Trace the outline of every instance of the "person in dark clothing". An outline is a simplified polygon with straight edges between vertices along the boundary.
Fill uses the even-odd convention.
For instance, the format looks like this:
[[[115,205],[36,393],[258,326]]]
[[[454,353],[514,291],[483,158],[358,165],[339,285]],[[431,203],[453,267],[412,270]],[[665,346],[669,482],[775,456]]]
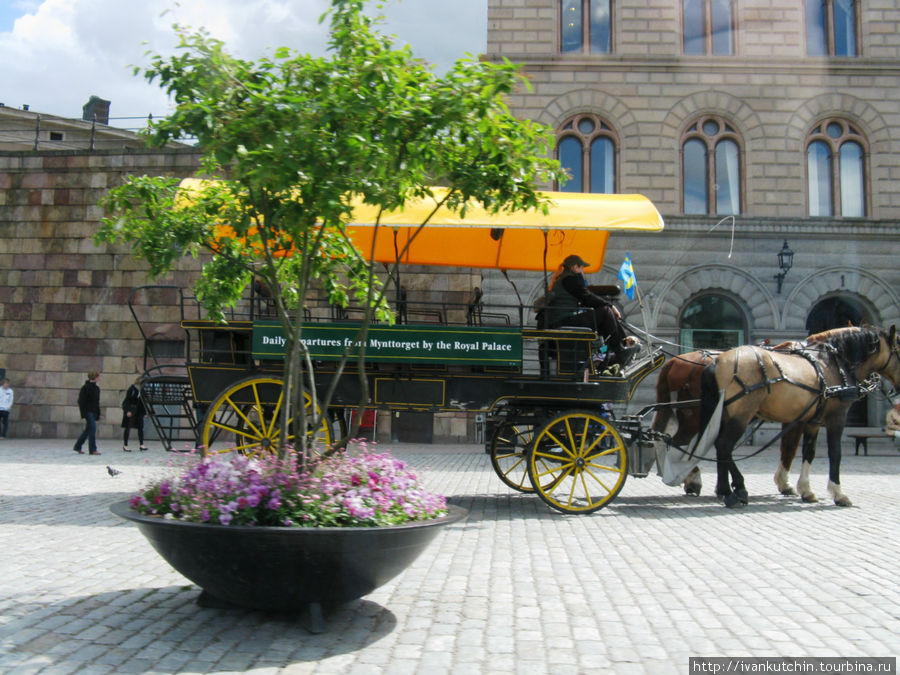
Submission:
[[[144,419],[146,412],[143,402],[140,395],[140,383],[142,378],[138,377],[135,381],[128,389],[122,403],[123,415],[121,426],[124,430],[123,441],[123,451],[127,452],[131,451],[128,446],[130,431],[133,428],[137,430],[139,442],[139,449],[144,452],[148,449],[144,444]]]
[[[82,447],[85,441],[88,441],[90,455],[99,455],[96,444],[96,424],[100,416],[100,390],[97,384],[101,374],[96,371],[88,372],[88,379],[81,388],[78,398],[78,404],[81,418],[85,420],[85,428],[73,447],[75,452],[83,455]]]
[[[590,265],[577,255],[569,255],[562,263],[552,279],[549,291],[545,320],[549,328],[556,328],[562,326],[576,326],[592,328],[604,339],[612,356],[607,365],[618,364],[622,369],[627,365],[635,351],[633,347],[626,345],[626,334],[620,322],[621,314],[613,304],[590,292],[583,274],[584,269]]]

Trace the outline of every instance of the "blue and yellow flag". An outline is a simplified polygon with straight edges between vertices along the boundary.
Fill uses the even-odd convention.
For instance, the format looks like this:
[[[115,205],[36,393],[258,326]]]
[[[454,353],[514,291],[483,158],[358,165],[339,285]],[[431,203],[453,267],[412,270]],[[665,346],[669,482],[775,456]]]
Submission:
[[[623,281],[625,294],[627,295],[629,299],[634,300],[637,283],[633,268],[632,262],[630,257],[630,253],[626,253],[626,257],[619,270],[617,277]]]

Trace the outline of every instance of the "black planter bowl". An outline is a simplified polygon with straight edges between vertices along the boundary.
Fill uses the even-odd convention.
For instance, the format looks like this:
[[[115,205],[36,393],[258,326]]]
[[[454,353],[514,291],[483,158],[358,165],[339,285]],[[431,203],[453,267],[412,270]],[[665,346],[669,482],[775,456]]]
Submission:
[[[112,513],[135,523],[157,552],[176,570],[204,590],[197,602],[206,606],[231,606],[268,611],[287,612],[310,611],[321,616],[321,609],[360,598],[392,579],[416,559],[444,525],[458,521],[467,515],[467,510],[452,505],[448,506],[449,514],[440,518],[387,527],[308,528],[227,526],[167,520],[160,517],[142,515],[131,509],[127,500],[114,503],[110,508]]]

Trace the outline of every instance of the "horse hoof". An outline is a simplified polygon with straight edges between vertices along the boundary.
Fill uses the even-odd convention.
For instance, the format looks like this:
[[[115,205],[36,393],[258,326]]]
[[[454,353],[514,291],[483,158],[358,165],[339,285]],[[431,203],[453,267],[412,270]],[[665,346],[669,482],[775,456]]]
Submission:
[[[739,496],[735,492],[727,495],[723,497],[724,505],[728,508],[732,508],[741,507],[747,502],[742,502]]]
[[[746,489],[739,489],[735,490],[734,494],[740,502],[742,504],[746,505],[749,501],[749,497],[748,493]]]
[[[789,486],[780,490],[780,494],[784,496],[796,496],[797,494],[796,490],[792,487]]]
[[[700,496],[702,487],[698,485],[685,485],[684,488],[685,495],[690,496]]]
[[[848,507],[852,506],[852,501],[848,498],[846,496],[842,496],[842,497],[835,499],[835,505],[842,507]]]
[[[819,501],[816,495],[812,493],[808,493],[801,496],[802,501],[806,503],[816,503]]]

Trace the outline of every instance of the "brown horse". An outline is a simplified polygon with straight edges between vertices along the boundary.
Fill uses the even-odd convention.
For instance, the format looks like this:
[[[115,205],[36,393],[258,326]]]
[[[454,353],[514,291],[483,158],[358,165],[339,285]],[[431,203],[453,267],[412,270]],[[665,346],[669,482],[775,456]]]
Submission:
[[[721,391],[723,404],[721,421],[715,440],[717,467],[716,493],[722,497],[727,508],[747,502],[746,488],[732,456],[734,446],[752,419],[758,418],[790,425],[785,435],[793,437],[796,443],[804,433],[804,461],[808,450],[814,450],[816,434],[822,426],[826,427],[829,461],[828,489],[837,505],[848,506],[852,503],[841,490],[839,471],[841,455],[841,441],[848,409],[859,393],[859,384],[874,372],[890,380],[895,388],[900,384],[900,344],[895,325],[889,331],[867,326],[835,329],[814,335],[786,350],[770,350],[752,346],[743,346],[722,353],[713,365],[705,367],[701,380],[702,421],[705,428],[719,403]],[[727,480],[730,472],[734,485]]]
[[[673,393],[677,402],[700,399],[700,391],[701,375],[704,367],[712,362],[722,352],[710,350],[699,350],[671,357],[660,369],[656,385],[656,403],[670,403]],[[700,432],[701,412],[699,402],[698,405],[674,408],[674,416],[678,426],[670,442],[685,449],[690,440]],[[685,494],[699,495],[702,488],[699,466],[693,468],[685,478],[683,483]],[[667,407],[657,408],[651,428],[659,432],[664,432],[672,419],[673,409]]]

